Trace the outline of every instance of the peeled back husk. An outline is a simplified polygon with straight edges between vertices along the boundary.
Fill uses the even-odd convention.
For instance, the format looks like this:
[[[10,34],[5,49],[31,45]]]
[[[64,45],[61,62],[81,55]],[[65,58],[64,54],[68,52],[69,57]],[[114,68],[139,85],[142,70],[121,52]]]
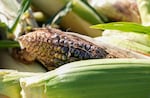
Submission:
[[[23,98],[107,98],[111,96],[111,98],[149,98],[150,88],[150,76],[149,78],[150,72],[150,61],[145,59],[97,59],[93,60],[88,60],[75,62],[67,64],[53,71],[45,73],[45,74],[37,76],[26,78],[21,78],[21,81],[20,79],[22,90]]]
[[[32,63],[27,65],[27,64],[22,63],[12,57],[12,55],[6,50],[0,50],[0,55],[1,53],[0,57],[1,61],[0,65],[0,69],[10,69],[19,71],[24,72],[46,72],[46,69],[42,67],[39,63],[35,62]]]
[[[38,75],[41,73],[35,73],[23,72],[19,72],[15,70],[1,69],[0,70],[0,98],[21,98],[21,93],[20,95],[21,89],[19,80],[22,76],[22,78],[24,77],[28,77]]]
[[[118,47],[123,48],[130,51],[134,51],[138,53],[140,53],[145,55],[150,56],[150,36],[146,34],[139,34],[132,32],[130,32],[128,33],[115,30],[106,30],[103,32],[103,36],[101,37],[94,38],[98,41],[113,45]]]

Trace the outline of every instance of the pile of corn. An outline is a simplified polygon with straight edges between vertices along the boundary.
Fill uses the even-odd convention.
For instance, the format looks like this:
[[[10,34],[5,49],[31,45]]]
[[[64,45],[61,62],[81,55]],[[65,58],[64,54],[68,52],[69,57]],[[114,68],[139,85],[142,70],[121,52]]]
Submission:
[[[0,38],[0,48],[10,48],[8,49],[0,49],[0,55],[1,60],[0,69],[0,98],[149,98],[150,96],[150,44],[150,34],[138,34],[134,32],[126,32],[115,30],[101,30],[91,29],[90,26],[100,24],[108,23],[114,21],[122,21],[138,23],[144,26],[149,26],[150,20],[149,16],[150,4],[150,0],[124,0],[126,1],[118,0],[54,0],[23,0],[21,3],[17,0],[11,1],[13,0],[1,0],[0,13]],[[51,26],[49,27],[41,27],[41,24],[47,24]],[[52,27],[62,28],[62,30],[51,28]],[[20,11],[18,16],[17,10]],[[11,7],[7,7],[9,3]]]

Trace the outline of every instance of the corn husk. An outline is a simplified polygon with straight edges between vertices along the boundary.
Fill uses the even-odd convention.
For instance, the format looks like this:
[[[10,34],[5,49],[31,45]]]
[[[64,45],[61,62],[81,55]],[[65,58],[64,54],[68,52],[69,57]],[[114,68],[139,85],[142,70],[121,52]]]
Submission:
[[[146,26],[149,26],[150,24],[150,0],[137,0],[137,4],[138,8],[141,18],[142,24]]]
[[[150,66],[149,68],[150,63],[149,60],[141,59],[98,59],[96,60],[91,60],[81,61],[70,63],[59,68],[55,70],[38,76],[26,78],[22,78],[20,79],[22,90],[22,92],[23,98],[76,98],[107,98],[111,96],[111,98],[149,98],[150,86],[149,88],[150,80],[150,76],[149,78],[150,70]]]
[[[96,40],[101,41],[105,43],[107,43],[113,45],[117,47],[123,48],[127,50],[137,52],[145,55],[150,56],[150,36],[145,34],[139,34],[131,32],[130,34],[128,31],[128,33],[115,30],[105,30],[103,33],[103,35],[104,36],[95,38]]]
[[[134,22],[141,23],[141,21],[138,9],[136,2],[136,0],[88,0],[89,4],[94,8],[95,8],[95,9],[98,13],[102,13],[103,14],[111,20],[109,21],[130,21]]]
[[[22,76],[22,78],[24,77],[28,77],[38,75],[43,73],[35,73],[23,72],[19,72],[16,70],[0,69],[0,98],[22,98],[21,95],[21,88],[19,80]]]
[[[71,1],[66,0],[54,1],[49,0],[49,2],[45,1],[45,0],[38,2],[33,0],[33,5],[34,5],[45,13],[52,17],[53,15],[57,15],[57,13],[62,12],[63,14],[63,10],[62,10],[67,3],[70,2],[72,3],[72,7],[71,9],[73,10],[67,11],[69,12],[65,14],[67,15],[63,15],[62,19],[61,17],[60,25],[64,30],[71,31],[79,33],[93,37],[100,36],[101,34],[101,30],[94,30],[89,28],[89,26],[94,25],[92,24],[102,23],[104,22],[100,16],[101,15],[96,15],[98,14],[94,12],[90,7],[80,0],[69,0]],[[56,5],[54,6],[48,6],[51,4]]]

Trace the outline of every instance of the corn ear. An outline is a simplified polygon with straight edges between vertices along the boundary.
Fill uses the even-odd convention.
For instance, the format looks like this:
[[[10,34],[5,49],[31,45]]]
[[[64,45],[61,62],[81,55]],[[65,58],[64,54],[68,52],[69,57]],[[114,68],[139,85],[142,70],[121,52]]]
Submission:
[[[50,98],[48,97],[55,98],[109,98],[107,97],[116,98],[149,98],[150,88],[150,76],[149,78],[150,72],[150,61],[145,59],[97,59],[93,60],[88,60],[75,62],[67,64],[53,71],[45,73],[45,74],[38,76],[26,78],[21,78],[20,83],[21,81],[22,93],[25,96],[22,98]]]

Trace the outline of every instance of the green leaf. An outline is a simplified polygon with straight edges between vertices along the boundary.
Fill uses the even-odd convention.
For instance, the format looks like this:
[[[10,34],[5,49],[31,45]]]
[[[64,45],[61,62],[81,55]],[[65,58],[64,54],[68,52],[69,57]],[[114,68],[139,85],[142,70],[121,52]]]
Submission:
[[[0,28],[7,28],[7,25],[4,23],[0,22]]]
[[[103,23],[104,23],[104,22],[100,16],[96,13],[95,12],[92,8],[91,10],[91,7],[86,3],[80,0],[73,0],[73,6],[72,11],[82,18],[83,19],[92,24]]]
[[[18,13],[18,15],[14,23],[10,29],[11,34],[16,28],[22,14],[29,8],[31,1],[32,0],[23,0],[21,3],[21,7]]]
[[[0,48],[9,48],[20,47],[19,43],[15,41],[7,40],[0,40]]]
[[[118,30],[126,32],[130,32],[141,33],[150,35],[150,26],[143,26],[143,25],[131,22],[111,22],[113,23],[100,24],[91,26],[90,28],[99,29],[106,30],[104,29],[114,30]]]
[[[98,15],[103,22],[101,23],[105,23],[109,22],[108,16],[107,18],[103,13],[102,13],[99,11],[100,12],[96,11],[96,9],[95,8],[91,6],[88,0],[80,0],[82,1],[92,10],[93,10],[94,13]],[[93,1],[91,0],[91,2],[95,2]],[[92,20],[91,18],[90,20]]]
[[[96,12],[89,4],[84,1],[85,2],[78,0],[70,0],[70,2],[69,2],[57,13],[50,19],[49,23],[53,24],[57,23],[55,24],[59,23],[62,18],[63,17],[67,15],[70,11],[74,12],[75,14],[84,20],[92,24],[103,23],[104,23],[104,20],[106,20],[106,17],[103,16],[102,18],[102,15],[98,15],[98,13],[96,13]]]
[[[49,21],[50,24],[55,24],[56,22],[56,24],[60,22],[62,18],[63,17],[69,12],[72,10],[72,1],[68,2],[62,9],[59,9],[61,10],[57,12]]]
[[[0,23],[0,39],[5,39],[6,37],[7,32],[8,28],[6,24],[1,22]]]

